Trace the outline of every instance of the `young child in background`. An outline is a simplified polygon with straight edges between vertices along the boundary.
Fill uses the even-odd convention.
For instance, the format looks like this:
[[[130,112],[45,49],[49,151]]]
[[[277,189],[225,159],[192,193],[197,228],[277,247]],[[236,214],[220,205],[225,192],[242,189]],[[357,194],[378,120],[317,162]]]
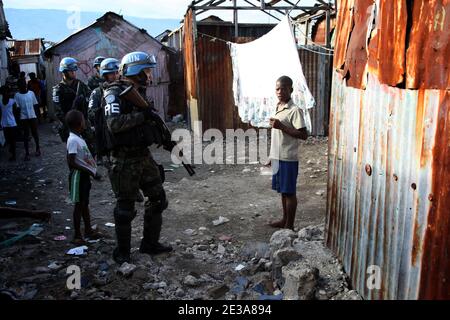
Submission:
[[[17,113],[18,109],[15,100],[11,98],[11,94],[10,89],[6,86],[0,87],[0,93],[1,97],[0,102],[1,113],[0,111],[1,122],[1,126],[3,130],[6,142],[9,148],[10,156],[9,161],[16,161],[16,144],[18,132],[18,129],[15,117],[15,113]]]
[[[91,224],[89,206],[89,200],[91,185],[90,177],[97,179],[101,178],[97,173],[96,162],[91,154],[85,141],[81,136],[81,134],[85,128],[85,120],[83,114],[75,109],[67,113],[65,120],[70,132],[67,142],[67,160],[70,171],[69,180],[70,198],[75,205],[73,214],[74,228],[74,236],[73,243],[77,245],[81,245],[85,243],[81,232],[81,219],[83,219],[85,228],[85,240],[94,240],[100,238],[101,234],[92,229]]]
[[[30,161],[29,148],[29,144],[28,137],[29,139],[30,130],[35,142],[36,151],[35,154],[38,158],[41,154],[39,143],[38,127],[37,117],[35,111],[35,106],[39,104],[34,93],[28,90],[25,82],[19,82],[19,92],[15,93],[14,99],[16,103],[20,110],[20,115],[21,123],[24,134],[25,157],[25,161]]]

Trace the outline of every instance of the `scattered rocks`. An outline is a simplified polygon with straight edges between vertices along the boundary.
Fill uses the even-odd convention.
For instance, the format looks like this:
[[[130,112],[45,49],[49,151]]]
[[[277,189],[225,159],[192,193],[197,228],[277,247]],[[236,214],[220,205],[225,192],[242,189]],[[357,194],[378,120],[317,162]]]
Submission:
[[[178,288],[175,293],[176,296],[180,298],[184,297],[186,294],[184,290],[180,288]]]
[[[124,262],[117,271],[119,271],[117,272],[125,277],[128,277],[132,275],[136,269],[137,268],[136,265],[127,263],[128,262]]]
[[[198,245],[197,248],[197,250],[202,251],[207,251],[209,247],[210,246],[206,245],[201,244],[203,245]]]
[[[282,290],[285,300],[309,300],[314,298],[317,284],[319,276],[319,271],[316,267],[311,267],[307,262],[303,261],[298,261],[289,264],[289,265],[282,268],[282,273],[284,280],[284,284]]]
[[[318,226],[309,226],[302,229],[298,232],[298,238],[299,240],[310,241],[322,241],[324,238],[324,228],[323,224]]]
[[[231,241],[232,239],[232,237],[227,235],[223,235],[219,237],[219,240],[221,241],[228,242],[226,241]]]
[[[322,196],[325,194],[325,190],[320,190],[316,192],[315,195]]]
[[[270,247],[268,243],[262,242],[247,242],[242,248],[240,254],[244,259],[248,259],[257,258],[257,259],[264,258],[269,258],[270,256]]]
[[[187,229],[184,231],[184,235],[185,234],[189,236],[195,235],[196,233],[196,231],[192,229]]]
[[[293,231],[289,229],[285,229],[277,231],[271,236],[270,243],[270,248],[271,248],[273,252],[277,250],[292,246],[292,242],[297,236],[297,234]]]
[[[225,295],[230,289],[227,285],[223,284],[222,285],[218,285],[210,288],[207,290],[208,295],[212,298],[215,299],[219,299],[225,296]]]
[[[70,295],[70,299],[71,299],[73,300],[78,298],[79,296],[79,292],[75,290],[73,291],[72,291]]]
[[[221,255],[225,254],[226,250],[226,249],[223,245],[219,244],[217,249],[217,253]]]
[[[290,262],[299,260],[303,257],[296,250],[291,247],[289,248],[285,248],[278,250],[273,254],[272,265],[273,275],[275,280],[281,285],[283,281],[282,280],[282,268],[290,263]]]
[[[354,290],[349,290],[351,291],[342,292],[330,299],[332,300],[362,300],[362,297]]]
[[[194,287],[198,285],[199,285],[200,281],[195,277],[191,275],[188,275],[184,278],[183,283],[184,284],[188,286]]]

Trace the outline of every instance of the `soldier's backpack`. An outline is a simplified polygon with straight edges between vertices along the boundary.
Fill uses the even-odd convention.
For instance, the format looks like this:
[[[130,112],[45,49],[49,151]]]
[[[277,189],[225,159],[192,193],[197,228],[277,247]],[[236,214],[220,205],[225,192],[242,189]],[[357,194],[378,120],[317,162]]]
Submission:
[[[101,107],[96,110],[95,117],[95,127],[97,147],[97,151],[100,156],[108,155],[112,151],[114,146],[114,142],[113,137],[107,125],[105,116],[105,112],[104,107],[105,109],[106,103],[103,95],[104,91],[101,87],[101,93],[102,97],[101,102]]]

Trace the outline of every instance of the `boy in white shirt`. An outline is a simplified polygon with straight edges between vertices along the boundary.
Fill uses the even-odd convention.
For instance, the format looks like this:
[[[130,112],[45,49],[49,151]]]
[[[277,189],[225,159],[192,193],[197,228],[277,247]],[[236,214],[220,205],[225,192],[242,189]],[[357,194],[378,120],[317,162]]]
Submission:
[[[297,207],[296,187],[298,174],[299,160],[299,140],[307,140],[307,131],[304,119],[303,111],[293,103],[291,96],[293,89],[293,84],[292,79],[286,76],[281,76],[276,83],[276,94],[279,101],[277,107],[275,115],[269,120],[272,128],[272,133],[270,159],[273,173],[272,182],[272,189],[281,194],[283,213],[283,219],[271,223],[270,226],[278,228],[294,229],[295,216]]]
[[[79,245],[84,244],[84,240],[81,233],[81,218],[83,218],[85,229],[85,239],[94,240],[100,238],[100,234],[92,229],[91,225],[89,207],[89,198],[91,186],[90,177],[91,176],[98,180],[100,177],[97,172],[96,162],[91,154],[85,141],[81,136],[81,132],[85,129],[85,122],[83,114],[75,109],[67,113],[65,120],[70,132],[67,142],[67,160],[70,171],[69,180],[70,198],[75,205],[73,214],[74,226],[74,238],[73,243]]]

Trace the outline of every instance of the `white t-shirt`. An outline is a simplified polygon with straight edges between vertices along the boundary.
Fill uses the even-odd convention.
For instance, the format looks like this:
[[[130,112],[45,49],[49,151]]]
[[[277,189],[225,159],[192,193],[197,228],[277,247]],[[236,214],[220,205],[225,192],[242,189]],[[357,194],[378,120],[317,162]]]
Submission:
[[[35,94],[31,91],[29,91],[25,94],[19,93],[19,92],[15,94],[14,100],[16,101],[17,105],[20,109],[21,113],[21,120],[28,119],[32,119],[37,118],[35,113],[34,106],[34,105],[38,104],[38,102],[35,96]]]
[[[13,110],[13,105],[15,104],[15,100],[13,99],[9,99],[8,103],[5,105],[3,104],[3,100],[1,96],[0,97],[0,104],[2,116],[1,119],[1,125],[3,128],[8,127],[16,127],[17,125],[14,115]]]
[[[68,154],[76,154],[75,163],[87,169],[94,174],[96,174],[97,167],[94,159],[84,139],[73,133],[71,131],[69,137],[67,141],[67,150]]]

